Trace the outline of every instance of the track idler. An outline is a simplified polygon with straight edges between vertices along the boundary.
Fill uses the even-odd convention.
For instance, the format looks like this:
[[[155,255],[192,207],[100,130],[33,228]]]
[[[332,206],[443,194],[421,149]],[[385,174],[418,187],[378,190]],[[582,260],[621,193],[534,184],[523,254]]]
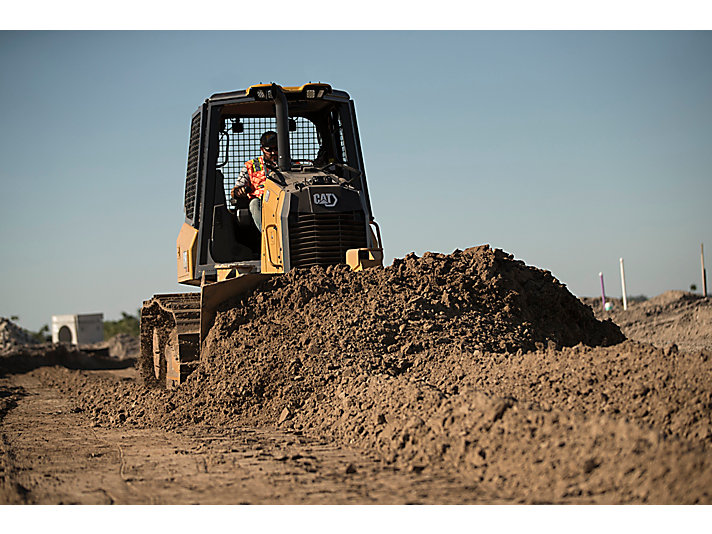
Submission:
[[[200,293],[184,293],[182,294],[157,295],[144,303],[141,312],[141,330],[140,335],[141,355],[139,361],[139,368],[144,384],[172,389],[182,383],[198,364],[200,352]]]
[[[139,360],[139,368],[144,384],[172,389],[183,383],[199,364],[202,343],[214,322],[218,307],[225,301],[249,292],[265,280],[269,276],[257,274],[246,274],[237,277],[211,283],[202,283],[201,292],[156,295],[151,299],[144,302],[141,312],[140,333],[141,354]]]

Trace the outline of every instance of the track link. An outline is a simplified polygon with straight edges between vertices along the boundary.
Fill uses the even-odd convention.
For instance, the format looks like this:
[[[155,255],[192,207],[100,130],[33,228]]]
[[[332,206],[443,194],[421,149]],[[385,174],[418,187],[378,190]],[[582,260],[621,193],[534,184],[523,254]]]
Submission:
[[[200,292],[187,293],[159,294],[144,302],[141,312],[140,325],[140,343],[141,347],[140,368],[141,376],[146,384],[161,387],[174,388],[184,381],[198,364],[200,349]]]

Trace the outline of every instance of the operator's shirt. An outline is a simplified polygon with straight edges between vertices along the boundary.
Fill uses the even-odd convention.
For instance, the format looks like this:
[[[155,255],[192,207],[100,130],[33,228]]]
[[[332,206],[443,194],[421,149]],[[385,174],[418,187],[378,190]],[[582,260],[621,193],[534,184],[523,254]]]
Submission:
[[[264,183],[266,179],[266,170],[263,155],[246,162],[240,172],[235,184],[236,187],[247,187],[248,191],[247,195],[249,199],[256,198],[261,198],[264,192]]]

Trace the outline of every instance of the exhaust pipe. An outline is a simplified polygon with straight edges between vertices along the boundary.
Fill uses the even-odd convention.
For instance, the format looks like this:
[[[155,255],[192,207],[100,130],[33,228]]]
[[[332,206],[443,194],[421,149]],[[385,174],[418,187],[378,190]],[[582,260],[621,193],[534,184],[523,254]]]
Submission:
[[[271,88],[275,105],[277,128],[278,154],[278,166],[281,171],[291,171],[291,159],[289,141],[289,122],[287,99],[279,85],[273,83]]]

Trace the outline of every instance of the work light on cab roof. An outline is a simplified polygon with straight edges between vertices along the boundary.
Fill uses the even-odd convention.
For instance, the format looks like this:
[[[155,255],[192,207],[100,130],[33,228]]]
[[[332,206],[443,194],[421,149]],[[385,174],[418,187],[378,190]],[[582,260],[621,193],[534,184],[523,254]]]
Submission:
[[[309,83],[301,86],[289,86],[281,87],[281,90],[288,95],[298,94],[308,99],[321,98],[325,95],[331,93],[332,89],[329,84],[317,83]],[[273,100],[272,84],[258,84],[250,86],[247,90],[247,94],[259,100]]]

